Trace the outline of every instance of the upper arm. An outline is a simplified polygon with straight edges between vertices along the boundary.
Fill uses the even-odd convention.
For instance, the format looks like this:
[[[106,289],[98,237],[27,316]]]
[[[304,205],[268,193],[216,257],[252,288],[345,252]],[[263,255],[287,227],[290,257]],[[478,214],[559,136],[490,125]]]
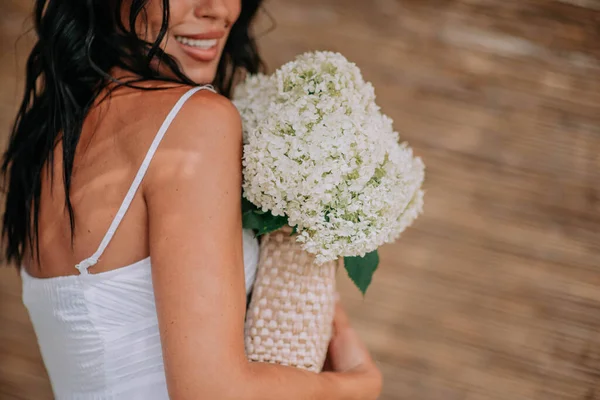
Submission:
[[[155,155],[144,183],[144,195],[148,206],[150,251],[155,295],[165,366],[170,394],[174,398],[198,396],[197,389],[208,390],[220,388],[227,373],[235,374],[238,367],[244,365],[243,330],[245,306],[245,294],[241,228],[241,167],[242,145],[240,117],[232,104],[226,99],[214,94],[203,91],[190,98],[174,121]]]

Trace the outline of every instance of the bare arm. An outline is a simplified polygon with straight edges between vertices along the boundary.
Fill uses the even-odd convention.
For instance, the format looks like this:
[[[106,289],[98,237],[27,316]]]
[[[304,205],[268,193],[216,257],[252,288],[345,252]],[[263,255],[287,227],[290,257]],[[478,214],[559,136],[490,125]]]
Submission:
[[[156,155],[145,182],[144,193],[148,208],[153,279],[169,393],[172,400],[221,399],[364,399],[364,380],[357,379],[357,373],[329,373],[317,374],[282,366],[248,362],[245,356],[243,341],[245,301],[241,228],[241,124],[236,111],[229,101],[211,93],[201,92],[190,99],[172,125]]]

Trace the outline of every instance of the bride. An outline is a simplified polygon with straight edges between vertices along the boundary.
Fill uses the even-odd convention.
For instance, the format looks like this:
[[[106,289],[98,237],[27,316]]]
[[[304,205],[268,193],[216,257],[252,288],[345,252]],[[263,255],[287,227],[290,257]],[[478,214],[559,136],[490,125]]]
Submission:
[[[252,234],[241,229],[241,120],[228,98],[240,74],[258,71],[261,62],[249,29],[260,0],[36,0],[35,19],[38,40],[27,62],[26,88],[2,167],[8,187],[3,225],[6,258],[20,266],[23,283],[23,299],[31,317],[56,399],[92,400],[285,399],[375,399],[379,393],[382,377],[338,305],[326,373],[315,374],[285,366],[248,362],[244,354],[243,331],[246,298],[256,266],[257,243]]]

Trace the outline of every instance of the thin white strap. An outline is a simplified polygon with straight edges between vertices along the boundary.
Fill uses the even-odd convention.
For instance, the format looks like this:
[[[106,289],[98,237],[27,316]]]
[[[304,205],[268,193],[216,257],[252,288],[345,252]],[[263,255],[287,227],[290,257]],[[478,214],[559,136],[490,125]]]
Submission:
[[[195,93],[200,90],[205,89],[215,91],[213,87],[209,85],[205,85],[192,88],[183,95],[178,101],[167,116],[154,139],[122,203],[109,228],[97,250],[92,256],[80,262],[76,267],[82,276],[88,274],[88,268],[96,264],[113,237],[128,209],[137,191],[155,153],[167,130],[178,113],[187,100]]]

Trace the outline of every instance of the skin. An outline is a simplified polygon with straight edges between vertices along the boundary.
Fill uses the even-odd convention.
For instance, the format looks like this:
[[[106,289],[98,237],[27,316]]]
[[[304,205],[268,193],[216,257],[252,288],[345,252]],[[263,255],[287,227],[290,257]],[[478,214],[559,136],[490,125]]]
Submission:
[[[131,207],[102,258],[89,273],[105,272],[151,256],[153,280],[169,394],[172,400],[221,399],[376,399],[381,389],[381,376],[364,345],[350,325],[342,307],[337,307],[328,361],[329,371],[317,374],[277,365],[247,362],[244,351],[245,290],[241,232],[241,182],[242,132],[239,114],[228,99],[207,91],[200,91],[191,97],[175,119],[157,151]],[[75,157],[71,196],[76,215],[75,240],[71,247],[62,186],[61,147],[57,145],[53,177],[43,183],[40,216],[40,265],[32,258],[25,265],[31,275],[43,278],[77,274],[74,265],[94,252],[111,222],[157,130],[172,106],[189,88],[180,87],[156,92],[144,92],[126,88],[119,88],[110,100],[93,108],[87,117]],[[196,34],[220,28],[227,32],[240,13],[240,0],[171,0],[171,27],[164,46],[181,64],[184,72],[198,83],[212,82],[219,59],[200,63],[183,54],[173,39],[174,35]],[[151,0],[148,6],[148,33],[157,32],[161,20],[159,3]],[[224,36],[218,43],[220,55],[225,41]]]
[[[178,61],[182,70],[189,78],[198,83],[209,83],[213,81],[221,54],[232,26],[239,16],[241,11],[241,0],[170,0],[170,19],[168,32],[162,43],[163,49]],[[176,39],[177,36],[191,37],[205,34],[213,34],[218,37],[216,46],[215,57],[209,61],[200,61],[192,57]],[[138,20],[137,32],[148,32],[147,40],[154,41],[160,29],[162,21],[162,1],[156,0],[150,0],[147,4],[147,25],[142,25],[142,21]],[[128,3],[124,2],[124,12],[129,10]]]

